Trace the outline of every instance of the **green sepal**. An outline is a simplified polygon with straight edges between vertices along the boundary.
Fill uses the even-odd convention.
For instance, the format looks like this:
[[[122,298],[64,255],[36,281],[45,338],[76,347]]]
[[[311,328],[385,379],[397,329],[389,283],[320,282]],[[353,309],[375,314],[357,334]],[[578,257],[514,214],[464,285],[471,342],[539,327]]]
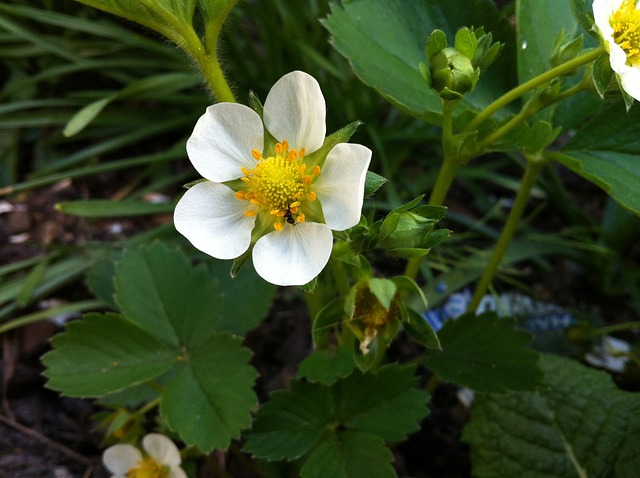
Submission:
[[[368,288],[378,300],[383,307],[388,311],[390,310],[392,302],[397,292],[397,286],[392,280],[379,278],[373,278],[368,281]]]
[[[575,58],[582,52],[584,41],[583,35],[573,38],[573,35],[565,35],[562,30],[558,35],[552,50],[550,61],[552,66],[557,66]],[[575,72],[571,72],[572,75]]]
[[[250,248],[238,257],[233,260],[229,273],[231,278],[235,279],[240,271],[244,266],[249,258],[250,258],[252,253],[252,249]]]
[[[474,33],[466,27],[464,27],[457,30],[454,44],[455,48],[471,60],[475,56],[478,46],[478,41]]]
[[[331,335],[342,323],[345,317],[345,300],[337,298],[330,302],[321,309],[313,320],[312,333],[312,340],[315,348],[324,348],[328,346]]]
[[[379,190],[382,186],[388,182],[386,178],[371,171],[367,171],[365,180],[364,197],[369,198]]]
[[[598,38],[598,36],[594,29],[595,20],[594,19],[592,7],[593,0],[569,0],[570,6],[573,14],[578,24],[591,35]]]
[[[316,151],[308,155],[305,161],[308,167],[318,165],[322,167],[329,152],[338,144],[348,142],[351,137],[363,123],[360,121],[356,121],[349,124],[328,136],[325,139],[322,146]]]
[[[263,110],[264,108],[262,103],[257,95],[252,91],[250,91],[249,94],[248,100],[250,108],[254,110],[260,117],[261,118],[263,118]]]
[[[185,189],[189,189],[198,184],[204,182],[208,181],[208,180],[204,178],[200,178],[189,182],[185,184],[184,183],[182,187]]]
[[[609,57],[608,55],[602,55],[593,63],[592,70],[592,80],[595,91],[601,98],[605,97],[606,92],[610,89],[614,73],[611,67]]]
[[[425,48],[425,55],[427,60],[431,62],[434,57],[441,51],[448,46],[446,35],[442,30],[436,29],[430,35],[427,40]]]
[[[442,347],[436,333],[429,324],[424,317],[411,308],[406,307],[402,323],[404,329],[413,340],[418,343],[429,349],[438,350],[442,350]]]

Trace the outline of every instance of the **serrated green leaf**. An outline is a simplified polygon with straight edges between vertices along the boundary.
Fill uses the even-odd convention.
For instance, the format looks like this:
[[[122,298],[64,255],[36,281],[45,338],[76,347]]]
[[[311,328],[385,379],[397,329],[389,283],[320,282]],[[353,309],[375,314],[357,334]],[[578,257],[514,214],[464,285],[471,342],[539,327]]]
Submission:
[[[299,458],[308,452],[329,434],[334,434],[345,429],[376,435],[384,440],[399,441],[418,428],[419,422],[428,412],[426,405],[429,395],[416,386],[418,379],[413,374],[416,367],[391,364],[381,368],[375,373],[363,374],[357,371],[329,386],[297,380],[293,381],[290,391],[274,392],[270,401],[259,410],[244,449],[258,457],[271,460]]]
[[[438,335],[443,350],[431,352],[424,361],[426,367],[436,372],[445,380],[480,391],[503,393],[510,390],[530,390],[535,388],[542,378],[542,373],[538,365],[538,354],[525,346],[531,341],[531,335],[524,331],[514,329],[515,321],[510,318],[501,318],[492,312],[476,316],[472,313],[467,313],[454,320],[447,321]]]
[[[243,449],[248,452],[258,457],[271,460],[290,459],[296,459],[308,452],[318,442],[325,432],[326,425],[331,422],[331,409],[332,399],[330,389],[317,383],[313,384],[295,380],[291,382],[291,391],[277,391],[272,394],[269,402],[262,406],[258,412],[251,432]]]
[[[165,343],[177,346],[181,344],[192,346],[205,340],[215,331],[220,319],[223,301],[217,282],[204,265],[193,268],[184,254],[157,241],[150,246],[125,251],[121,261],[117,264],[115,281],[116,301],[125,315],[149,333]]]
[[[491,0],[418,0],[410,2],[402,0],[353,0],[339,4],[332,2],[330,15],[321,22],[331,33],[333,46],[349,60],[356,75],[363,81],[399,107],[415,115],[437,124],[441,122],[442,103],[439,96],[429,85],[420,72],[419,64],[425,60],[425,45],[428,35],[436,29],[442,30],[448,38],[453,39],[458,27],[480,24],[493,33],[496,40],[505,42],[507,46],[498,59],[484,75],[472,94],[465,95],[462,104],[478,111],[514,86],[513,69],[514,56],[512,31]]]
[[[206,341],[188,349],[185,354],[185,364],[164,391],[160,404],[160,411],[169,426],[177,432],[185,443],[196,446],[206,454],[214,448],[227,448],[231,439],[239,437],[241,430],[251,425],[251,410],[257,403],[257,398],[253,390],[254,381],[257,375],[255,369],[248,364],[252,353],[242,346],[242,339],[227,334],[219,333],[208,337]]]
[[[389,449],[385,447],[382,439],[374,435],[352,431],[344,431],[328,436],[313,452],[305,463],[300,472],[302,478],[369,478],[373,477],[380,478],[392,478],[397,476],[391,464],[393,456]]]
[[[175,349],[159,342],[136,325],[118,314],[87,314],[83,320],[69,323],[64,332],[55,336],[52,340],[53,350],[44,355],[42,360],[47,369],[44,374],[48,378],[47,387],[71,396],[87,397],[108,394],[150,380],[166,371],[177,363],[177,354]]]
[[[331,349],[317,350],[302,361],[298,369],[298,377],[305,378],[311,382],[319,382],[325,385],[330,385],[334,383],[339,379],[347,376],[354,370],[355,366],[353,351],[349,348],[345,347],[338,347]]]
[[[473,474],[480,478],[500,476],[526,476],[532,478],[606,477],[631,478],[636,476],[640,462],[640,401],[637,393],[619,391],[606,373],[588,368],[568,359],[548,355],[542,357],[540,363],[547,375],[541,387],[536,392],[514,392],[502,395],[479,395],[474,404],[471,420],[464,431],[463,440],[470,443],[472,451]]]
[[[209,267],[212,272],[212,277],[218,280],[219,292],[223,298],[220,313],[220,320],[217,326],[217,330],[230,332],[235,334],[242,335],[259,324],[269,313],[277,288],[259,277],[251,265],[247,265],[237,272],[233,280],[230,275],[227,261],[214,261]]]
[[[419,421],[428,414],[427,403],[429,395],[417,386],[418,378],[414,376],[415,366],[399,366],[394,364],[382,367],[375,373],[364,373],[356,372],[332,386],[336,419],[350,429],[371,433],[376,435],[387,441],[400,441],[406,438],[407,434],[419,429]]]

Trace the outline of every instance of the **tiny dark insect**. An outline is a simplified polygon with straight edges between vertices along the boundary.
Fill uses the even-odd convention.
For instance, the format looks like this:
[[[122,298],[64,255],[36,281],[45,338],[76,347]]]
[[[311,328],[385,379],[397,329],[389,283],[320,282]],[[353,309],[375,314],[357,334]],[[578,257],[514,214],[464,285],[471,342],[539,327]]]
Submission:
[[[295,220],[292,216],[292,214],[290,210],[287,210],[284,216],[287,222],[288,223],[294,226],[296,225],[296,221]]]

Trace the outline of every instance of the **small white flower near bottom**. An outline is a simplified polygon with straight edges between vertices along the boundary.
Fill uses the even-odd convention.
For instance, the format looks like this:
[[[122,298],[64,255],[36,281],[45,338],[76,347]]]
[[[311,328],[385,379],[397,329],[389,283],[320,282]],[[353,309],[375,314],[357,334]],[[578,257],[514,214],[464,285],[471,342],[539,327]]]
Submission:
[[[322,157],[315,153],[323,146],[326,130],[326,105],[319,85],[313,77],[300,71],[295,71],[282,77],[272,88],[265,101],[262,120],[256,112],[241,104],[223,103],[210,106],[198,121],[187,143],[187,152],[194,167],[206,180],[189,188],[175,207],[174,226],[198,249],[218,259],[231,259],[241,256],[253,245],[252,256],[255,269],[262,278],[276,285],[305,285],[321,272],[329,260],[333,244],[332,230],[343,231],[359,223],[362,208],[366,175],[372,152],[360,144],[338,143]]]
[[[640,13],[635,0],[594,0],[592,6],[596,28],[600,35],[605,49],[609,52],[609,59],[611,68],[617,76],[621,87],[627,94],[635,99],[640,101]]]
[[[138,448],[128,444],[117,444],[106,449],[103,454],[103,462],[106,468],[112,473],[111,478],[188,478],[181,466],[181,458],[179,450],[171,440],[162,434],[152,433],[143,437],[142,444],[146,457]]]

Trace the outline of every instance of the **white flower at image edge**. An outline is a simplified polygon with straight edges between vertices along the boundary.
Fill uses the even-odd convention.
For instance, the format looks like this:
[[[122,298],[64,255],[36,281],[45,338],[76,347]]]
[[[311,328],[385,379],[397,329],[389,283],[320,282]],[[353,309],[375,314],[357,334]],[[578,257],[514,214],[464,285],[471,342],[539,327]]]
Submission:
[[[161,434],[151,433],[143,438],[142,443],[146,456],[137,448],[128,444],[117,444],[106,449],[103,454],[103,462],[106,468],[112,473],[111,478],[187,478],[186,472],[180,467],[181,459],[180,452],[174,443],[167,437]]]
[[[333,244],[332,230],[343,231],[359,223],[362,208],[366,174],[371,158],[371,150],[359,144],[339,143],[328,152],[325,159],[312,154],[323,146],[326,132],[326,110],[325,101],[317,81],[306,73],[295,71],[282,77],[271,89],[264,103],[263,119],[249,107],[234,103],[221,103],[208,107],[204,115],[200,117],[187,144],[187,153],[194,167],[206,180],[189,188],[176,206],[174,214],[175,227],[198,249],[218,259],[231,259],[239,257],[255,242],[252,257],[256,271],[265,280],[277,285],[304,285],[318,275],[328,262]],[[278,143],[265,150],[265,128]]]
[[[618,77],[621,85],[625,92],[636,100],[640,100],[640,10],[636,9],[635,0],[594,0],[592,6],[595,24],[604,43],[604,47],[609,53],[609,58],[611,67]]]

